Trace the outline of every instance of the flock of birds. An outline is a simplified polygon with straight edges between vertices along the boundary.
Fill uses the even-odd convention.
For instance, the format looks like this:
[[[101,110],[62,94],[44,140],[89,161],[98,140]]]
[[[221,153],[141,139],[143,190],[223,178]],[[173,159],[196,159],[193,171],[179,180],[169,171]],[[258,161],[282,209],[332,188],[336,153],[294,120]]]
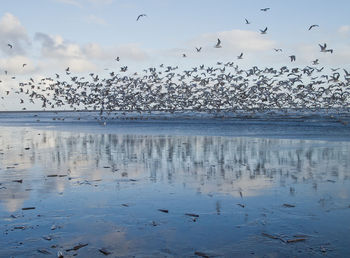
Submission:
[[[140,73],[128,73],[128,66],[120,66],[120,72],[110,72],[106,78],[100,78],[98,74],[92,73],[85,77],[73,76],[68,66],[63,74],[59,74],[36,81],[32,78],[26,82],[19,82],[19,89],[13,89],[14,94],[24,95],[28,97],[19,97],[20,104],[40,102],[43,109],[59,109],[66,106],[74,110],[97,110],[101,113],[113,111],[137,111],[141,112],[164,111],[172,112],[185,110],[213,112],[245,110],[298,109],[326,109],[348,107],[350,102],[350,74],[346,69],[334,68],[326,69],[319,64],[319,59],[315,59],[309,66],[291,68],[284,66],[278,69],[271,67],[260,68],[255,66],[249,69],[242,69],[233,62],[218,62],[213,66],[200,65],[180,72],[178,66],[166,66],[162,64],[158,67],[152,67],[145,69]],[[327,43],[319,44],[320,52],[333,54],[333,49],[327,48]],[[222,48],[222,41],[218,38],[214,48]],[[296,55],[290,55],[290,62],[296,61]],[[259,32],[266,35],[268,28],[266,27]],[[135,21],[147,16],[146,14],[140,14]],[[309,30],[320,26],[313,24],[307,29]],[[236,59],[243,59],[243,53],[239,54]],[[201,51],[203,47],[196,47],[197,52]],[[271,8],[264,8],[260,11],[267,11]],[[273,49],[280,53],[283,49]],[[8,90],[5,95],[13,93]],[[246,25],[251,23],[245,19]],[[12,49],[12,45],[8,43],[8,47]],[[119,62],[120,57],[114,59]],[[26,106],[21,109],[26,110]]]

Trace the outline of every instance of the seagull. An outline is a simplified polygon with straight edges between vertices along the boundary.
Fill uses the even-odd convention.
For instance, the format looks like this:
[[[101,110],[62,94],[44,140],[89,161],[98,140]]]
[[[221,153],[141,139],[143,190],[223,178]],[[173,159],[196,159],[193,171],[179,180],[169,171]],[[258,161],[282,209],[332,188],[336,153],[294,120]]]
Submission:
[[[117,58],[114,59],[119,62],[120,60],[119,55]]]
[[[329,49],[325,50],[325,52],[328,52],[333,53],[333,49]]]
[[[263,8],[259,10],[264,11],[265,11],[265,12],[269,10],[271,8]]]
[[[14,47],[10,44],[7,44],[9,48],[13,49],[12,48]]]
[[[137,21],[142,17],[146,17],[148,15],[144,14],[140,14],[137,18],[137,20],[135,21]]]
[[[325,42],[324,45],[319,44],[319,45],[321,49],[320,51],[322,52],[326,52],[326,51],[327,46]]]
[[[317,60],[312,61],[313,65],[315,65],[319,64],[319,59],[315,59]]]
[[[243,59],[243,53],[242,53],[238,56],[236,57],[239,59]]]
[[[245,20],[245,24],[250,24],[250,23],[246,18]]]
[[[264,30],[260,30],[261,34],[266,34],[268,28],[266,26]]]
[[[196,46],[196,51],[199,52],[201,51],[202,47],[197,48]]]
[[[311,25],[308,30],[310,30],[315,27],[319,27],[319,25],[315,24],[313,25]]]
[[[218,37],[217,41],[217,45],[216,43],[215,48],[221,48],[222,46],[221,45],[221,41]]]
[[[182,54],[182,55],[185,59],[186,55],[186,54]]]
[[[292,56],[289,56],[291,60],[291,62],[296,61],[296,56],[294,55],[290,55]]]
[[[282,49],[280,48],[276,49],[276,48],[273,49],[277,52],[282,52]]]
[[[25,63],[21,66],[24,67],[28,64]]]

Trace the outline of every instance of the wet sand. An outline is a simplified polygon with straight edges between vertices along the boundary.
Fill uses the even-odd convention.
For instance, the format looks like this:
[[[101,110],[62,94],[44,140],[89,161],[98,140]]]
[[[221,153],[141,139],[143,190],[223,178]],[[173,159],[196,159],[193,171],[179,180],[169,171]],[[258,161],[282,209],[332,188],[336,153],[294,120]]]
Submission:
[[[66,257],[77,256],[86,257],[131,257],[325,257],[345,257],[349,254],[350,206],[350,141],[324,138],[315,139],[296,136],[292,137],[244,136],[220,135],[220,130],[231,129],[216,128],[219,133],[210,135],[204,129],[196,135],[182,130],[180,124],[173,135],[148,122],[146,131],[141,123],[134,131],[122,130],[116,125],[103,127],[97,124],[88,128],[81,126],[15,125],[0,125],[0,257],[51,257],[61,253]]]

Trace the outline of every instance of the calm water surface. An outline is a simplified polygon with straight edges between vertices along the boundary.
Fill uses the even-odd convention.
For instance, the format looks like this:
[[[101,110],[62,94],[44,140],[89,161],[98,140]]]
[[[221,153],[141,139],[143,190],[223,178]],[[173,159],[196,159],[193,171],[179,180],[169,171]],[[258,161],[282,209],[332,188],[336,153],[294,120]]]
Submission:
[[[145,133],[140,129],[138,133],[116,130],[100,130],[101,126],[97,124],[96,129],[38,126],[0,126],[0,257],[10,257],[57,256],[57,252],[62,252],[65,256],[104,257],[100,249],[109,252],[111,257],[119,256],[153,257],[195,257],[199,255],[218,257],[347,257],[350,252],[350,141],[311,139],[232,136],[181,134],[181,130],[175,134],[159,133],[159,127],[154,126],[153,134]]]

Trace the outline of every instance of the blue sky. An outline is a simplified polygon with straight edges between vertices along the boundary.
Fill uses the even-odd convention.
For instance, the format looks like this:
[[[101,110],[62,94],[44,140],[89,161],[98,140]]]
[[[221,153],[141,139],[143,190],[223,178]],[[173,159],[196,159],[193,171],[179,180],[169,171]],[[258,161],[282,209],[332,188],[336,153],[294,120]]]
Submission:
[[[10,74],[19,77],[51,76],[69,66],[73,72],[103,72],[105,68],[118,71],[120,65],[129,65],[130,73],[163,63],[171,65],[190,66],[202,64],[212,65],[219,61],[232,61],[244,67],[261,66],[275,66],[290,65],[289,55],[297,55],[297,60],[293,65],[299,66],[310,65],[313,59],[319,58],[321,65],[349,68],[350,52],[350,21],[348,13],[350,9],[350,1],[344,0],[329,1],[321,0],[293,1],[271,0],[220,0],[216,1],[210,0],[84,0],[2,0],[0,16],[0,81],[9,82],[0,84],[0,95],[7,87],[13,87],[14,81],[9,79]],[[333,54],[321,53],[318,44],[326,43],[334,50]],[[214,48],[218,37],[222,40],[222,48],[218,49]],[[261,35],[259,30],[268,27],[267,35]],[[237,61],[237,57],[243,51],[245,59]],[[308,31],[308,27],[314,23],[320,26]],[[148,15],[136,21],[137,16],[144,13]],[[196,53],[195,47],[203,47],[201,53]],[[116,63],[115,56],[120,56],[122,62]],[[259,10],[266,7],[271,8],[266,13]],[[282,52],[276,53],[273,48],[282,48]],[[13,49],[8,48],[7,43],[14,45]],[[246,17],[252,24],[245,24]],[[21,69],[23,62],[28,65]],[[188,58],[181,57],[184,52]],[[8,71],[7,77],[2,73]]]

